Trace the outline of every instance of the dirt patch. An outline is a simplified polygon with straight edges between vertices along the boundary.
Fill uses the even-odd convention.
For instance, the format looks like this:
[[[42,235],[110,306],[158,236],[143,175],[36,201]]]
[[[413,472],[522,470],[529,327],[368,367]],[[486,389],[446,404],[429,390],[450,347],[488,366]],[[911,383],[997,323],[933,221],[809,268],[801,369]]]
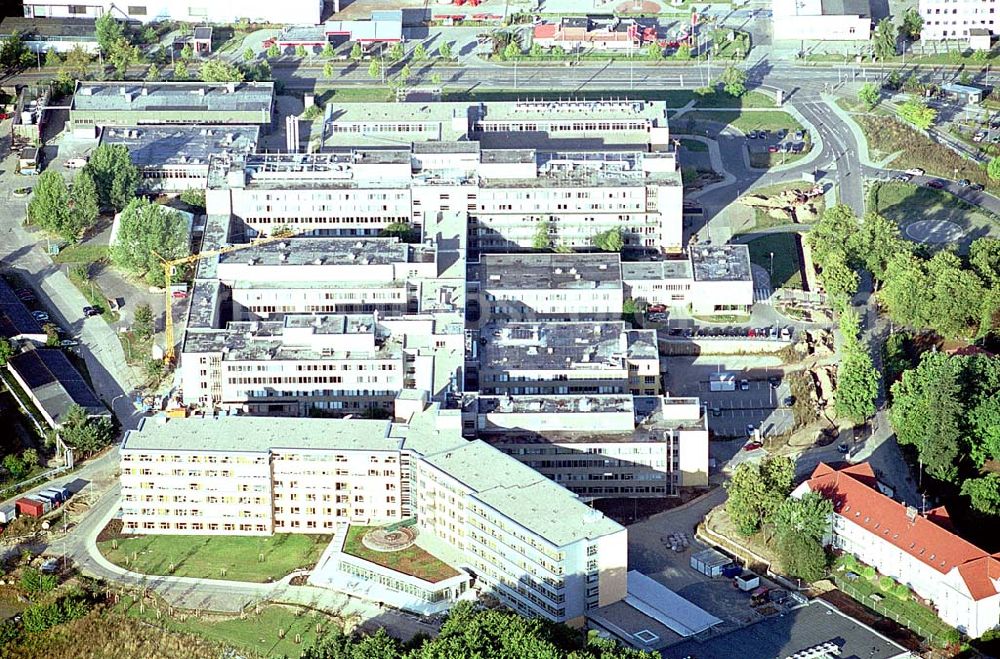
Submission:
[[[622,525],[629,525],[646,519],[659,513],[679,507],[706,493],[711,490],[698,488],[682,488],[678,497],[669,497],[642,499],[632,498],[606,498],[598,499],[593,502],[593,507]]]
[[[121,519],[112,519],[100,532],[97,538],[97,542],[103,542],[127,537],[123,534],[123,523]]]
[[[618,5],[615,10],[615,14],[656,14],[661,12],[661,8],[658,3],[647,0],[631,1],[624,2]]]
[[[909,630],[888,619],[881,616],[860,604],[855,600],[838,590],[832,590],[819,595],[820,598],[826,601],[845,614],[869,626],[898,643],[908,650],[914,652],[920,651],[922,645],[922,640]]]

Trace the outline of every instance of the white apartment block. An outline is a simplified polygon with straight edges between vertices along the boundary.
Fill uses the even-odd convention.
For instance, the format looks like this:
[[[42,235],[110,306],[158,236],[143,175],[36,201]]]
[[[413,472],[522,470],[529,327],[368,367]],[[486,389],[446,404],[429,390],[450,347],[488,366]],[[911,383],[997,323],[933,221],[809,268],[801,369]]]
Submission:
[[[893,500],[876,489],[876,477],[869,463],[862,463],[836,471],[824,463],[815,469],[811,478],[800,485],[791,495],[800,497],[807,492],[817,492],[834,501],[832,529],[828,542],[836,549],[855,555],[862,562],[910,587],[920,597],[930,602],[941,619],[971,637],[976,638],[1000,625],[1000,559],[962,539],[947,528],[949,514],[941,507],[922,515],[915,509]]]
[[[111,0],[24,0],[24,16],[38,18],[83,18],[96,19],[108,13],[122,21],[154,22],[159,21],[174,21],[204,23],[232,23],[244,18],[254,22],[319,25],[323,6],[322,0],[294,0],[278,4],[264,0],[244,0],[237,4],[229,0],[192,0],[188,3],[175,0],[130,0],[131,3],[118,3]]]
[[[490,395],[553,394],[615,394],[658,395],[661,391],[658,344],[655,330],[626,330],[624,322],[514,322],[487,326],[478,331],[478,340],[473,341],[469,369],[478,367],[478,392]]]
[[[463,412],[463,430],[470,436],[477,436],[587,500],[604,497],[659,497],[676,495],[680,487],[705,487],[708,483],[708,425],[699,399],[624,395],[546,396],[525,395],[521,396],[481,396],[469,399]]]
[[[977,48],[989,49],[990,37],[998,33],[998,8],[1000,4],[995,0],[919,0],[918,11],[924,21],[921,31],[921,40],[925,41],[950,40],[977,41]]]
[[[660,304],[670,307],[685,307],[697,314],[723,314],[748,311],[754,300],[754,287],[748,247],[744,245],[729,245],[711,246],[691,245],[686,259],[675,259],[621,263],[622,277],[626,297],[645,304]]]
[[[870,41],[873,26],[871,0],[772,0],[772,10],[773,38],[777,40],[842,41]]]
[[[480,307],[482,317],[488,320],[578,320],[584,318],[591,320],[610,320],[620,318],[624,301],[621,280],[622,267],[618,254],[604,254],[515,253],[511,254],[482,254],[476,271],[479,276],[469,281],[470,303],[474,300]]]
[[[417,515],[417,530],[449,544],[462,555],[457,568],[471,567],[484,587],[519,612],[561,622],[580,623],[586,611],[622,599],[626,592],[627,530],[579,501],[573,494],[483,442],[463,440],[456,420],[434,408],[416,412],[407,423],[353,419],[303,419],[238,417],[170,419],[146,419],[138,430],[127,431],[121,450],[122,511],[124,528],[130,533],[267,535],[273,532],[328,533],[340,523],[375,524]]]

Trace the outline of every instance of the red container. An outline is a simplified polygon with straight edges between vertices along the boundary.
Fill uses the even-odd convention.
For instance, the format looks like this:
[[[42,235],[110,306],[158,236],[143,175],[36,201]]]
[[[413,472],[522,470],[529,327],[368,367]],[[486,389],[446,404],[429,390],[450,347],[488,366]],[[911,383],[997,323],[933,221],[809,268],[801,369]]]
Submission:
[[[27,515],[33,517],[41,517],[44,513],[44,506],[43,502],[25,498],[19,498],[15,503],[17,510],[19,514]]]

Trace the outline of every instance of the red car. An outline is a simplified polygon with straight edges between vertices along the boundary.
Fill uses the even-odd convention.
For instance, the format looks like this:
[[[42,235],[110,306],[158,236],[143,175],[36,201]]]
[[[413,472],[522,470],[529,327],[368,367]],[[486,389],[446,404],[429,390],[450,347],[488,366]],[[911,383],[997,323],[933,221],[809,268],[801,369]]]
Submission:
[[[650,305],[647,309],[647,312],[652,313],[661,313],[666,311],[666,306],[661,304]]]
[[[753,451],[759,449],[763,447],[763,443],[759,441],[752,441],[745,444],[744,449],[746,451]]]
[[[926,186],[935,189],[943,189],[945,186],[942,181],[935,179],[927,181]]]
[[[768,148],[768,152],[771,153],[777,153],[779,149],[778,146],[774,145],[770,145]]]

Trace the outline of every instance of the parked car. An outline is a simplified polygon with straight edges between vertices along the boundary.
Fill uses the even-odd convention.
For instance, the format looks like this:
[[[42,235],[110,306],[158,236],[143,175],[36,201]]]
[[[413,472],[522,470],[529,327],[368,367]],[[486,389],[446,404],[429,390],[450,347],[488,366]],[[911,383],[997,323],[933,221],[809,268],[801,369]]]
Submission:
[[[776,153],[779,151],[779,147],[776,145],[772,145],[768,146],[768,152],[771,153]]]
[[[747,133],[747,138],[750,139],[756,139],[758,135],[758,133],[756,130],[752,130]]]
[[[926,185],[930,188],[937,189],[943,189],[945,186],[942,181],[935,179],[927,181]]]
[[[769,385],[773,388],[777,388],[779,387],[781,382],[781,378],[779,377],[771,377],[768,379]]]
[[[982,184],[978,183],[972,183],[969,187],[971,188],[969,189],[976,191],[980,191],[984,190],[984,186]]]
[[[911,175],[904,173],[893,176],[891,180],[895,181],[906,182],[912,179]]]
[[[958,181],[958,185],[961,187],[968,187],[971,185],[971,181],[968,179],[962,179]]]
[[[739,382],[739,387],[741,391],[749,391],[750,387],[749,382],[747,379],[741,379]]]
[[[49,315],[43,311],[39,311],[35,310],[37,311],[32,311],[32,316],[37,320],[41,321],[45,321],[49,320]]]
[[[744,450],[749,452],[763,448],[763,443],[755,440],[748,443],[744,445]]]
[[[648,312],[655,313],[661,313],[667,310],[665,305],[659,304],[653,304],[655,305],[650,305],[647,309]],[[175,298],[177,293],[179,291],[175,291]]]
[[[911,168],[904,171],[911,176],[922,176],[926,173],[923,169],[919,168]]]
[[[101,314],[101,310],[99,308],[92,306],[85,306],[82,311],[86,317],[96,316]]]
[[[64,166],[68,169],[79,169],[85,167],[88,161],[87,158],[71,158],[64,162]]]
[[[59,342],[60,347],[71,347],[79,345],[79,341],[74,339],[64,339]]]
[[[838,452],[842,454],[846,454],[850,452],[850,448],[849,444],[845,442],[838,445]]]
[[[799,130],[795,132],[794,137],[795,141],[800,141],[804,139],[805,134],[803,130]]]

